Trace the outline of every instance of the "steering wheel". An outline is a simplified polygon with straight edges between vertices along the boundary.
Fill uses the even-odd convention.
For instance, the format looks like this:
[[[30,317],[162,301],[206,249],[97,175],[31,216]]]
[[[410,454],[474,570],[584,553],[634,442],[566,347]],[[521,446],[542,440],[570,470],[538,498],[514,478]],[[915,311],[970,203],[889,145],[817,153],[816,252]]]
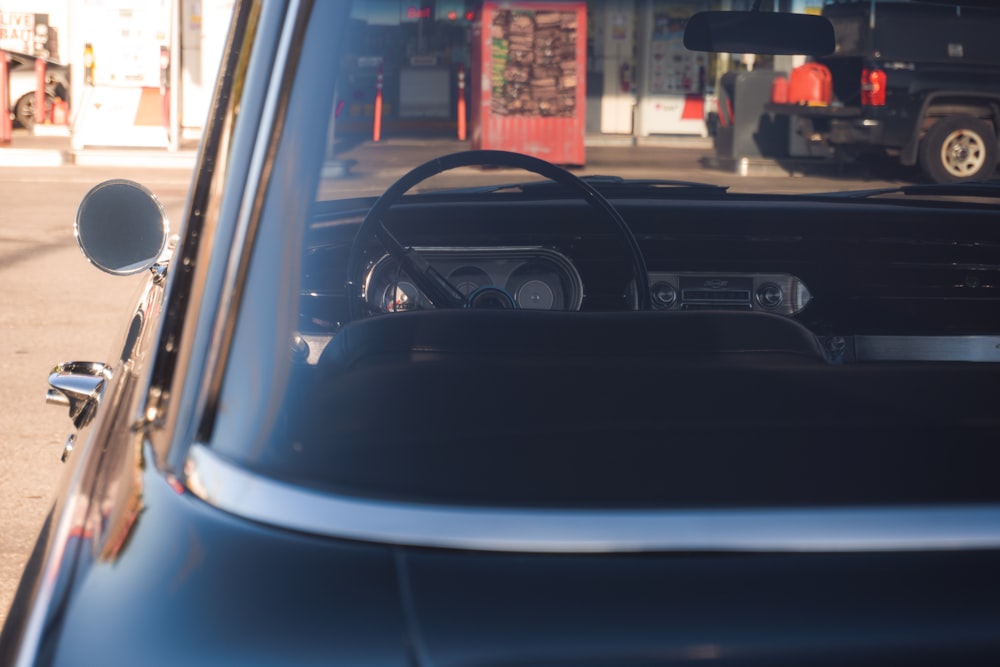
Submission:
[[[650,310],[650,294],[648,274],[644,258],[636,238],[619,212],[591,185],[564,169],[539,158],[513,152],[494,150],[471,150],[451,154],[436,158],[416,167],[398,179],[376,200],[359,226],[348,256],[346,288],[350,321],[361,318],[365,302],[360,281],[364,250],[372,238],[377,238],[421,291],[436,308],[458,308],[469,307],[469,299],[438,272],[417,252],[400,244],[384,225],[382,218],[392,205],[396,204],[408,190],[428,178],[453,169],[470,166],[492,166],[517,168],[534,173],[571,188],[612,223],[623,239],[628,249],[638,297],[638,310]]]

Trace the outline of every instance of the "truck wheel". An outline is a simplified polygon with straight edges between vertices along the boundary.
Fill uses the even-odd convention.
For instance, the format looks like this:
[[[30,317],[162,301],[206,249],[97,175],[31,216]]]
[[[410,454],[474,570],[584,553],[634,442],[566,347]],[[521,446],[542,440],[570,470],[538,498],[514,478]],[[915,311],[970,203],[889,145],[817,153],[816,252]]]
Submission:
[[[35,121],[35,94],[33,92],[24,95],[15,103],[13,116],[15,122],[22,127],[30,130],[34,127]],[[51,95],[46,94],[46,115],[50,114],[54,99]]]
[[[924,173],[935,183],[945,183],[961,180],[990,178],[996,165],[997,143],[995,132],[990,124],[982,120],[968,116],[956,116],[941,119],[931,126],[920,144],[920,163]]]

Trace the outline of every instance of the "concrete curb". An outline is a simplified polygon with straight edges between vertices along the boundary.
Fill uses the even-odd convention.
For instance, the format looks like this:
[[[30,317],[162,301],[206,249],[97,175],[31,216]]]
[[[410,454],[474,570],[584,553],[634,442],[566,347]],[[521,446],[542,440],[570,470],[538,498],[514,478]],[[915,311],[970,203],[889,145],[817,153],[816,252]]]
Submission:
[[[4,148],[0,150],[0,167],[52,167],[67,164],[68,157],[65,151],[49,149],[26,149]]]
[[[26,134],[16,135],[12,146],[0,146],[0,167],[16,168],[51,167],[70,165],[94,167],[194,169],[197,159],[197,150],[189,147],[174,152],[165,149],[99,148],[72,149],[69,136],[44,133],[36,136]],[[711,138],[674,135],[635,137],[627,135],[586,135],[584,145],[591,148],[696,148],[710,151],[713,147]],[[442,152],[451,152],[469,147],[467,143],[455,140],[410,138],[405,137],[383,142],[389,147],[417,147],[440,143]]]
[[[67,164],[73,164],[78,166],[125,167],[141,168],[145,167],[172,168],[191,170],[195,167],[197,156],[195,151],[146,151],[110,150],[96,149],[75,151],[69,154]]]
[[[188,169],[194,169],[197,157],[195,151],[180,151],[176,152],[154,151],[105,150],[100,149],[73,151],[69,150],[33,148],[0,148],[0,167],[55,167],[67,165],[89,166],[140,167],[154,167]]]
[[[27,167],[53,167],[69,165],[133,168],[158,167],[186,169],[193,169],[197,158],[197,140],[183,140],[179,151],[171,151],[161,148],[88,147],[80,149],[73,147],[70,128],[65,126],[41,125],[30,130],[19,128],[14,129],[9,143],[0,147],[0,167],[22,168]]]

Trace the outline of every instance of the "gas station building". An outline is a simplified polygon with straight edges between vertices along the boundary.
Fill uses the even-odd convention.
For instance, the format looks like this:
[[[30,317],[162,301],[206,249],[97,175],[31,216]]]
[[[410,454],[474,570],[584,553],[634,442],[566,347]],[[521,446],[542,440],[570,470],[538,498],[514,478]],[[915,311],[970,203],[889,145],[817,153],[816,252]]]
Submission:
[[[683,48],[682,37],[686,19],[699,10],[749,9],[753,0],[367,0],[356,4],[347,52],[336,65],[342,70],[336,122],[337,133],[371,133],[377,82],[381,73],[383,133],[454,133],[457,121],[460,78],[492,88],[494,112],[548,115],[558,106],[530,102],[530,93],[543,91],[567,101],[571,86],[583,87],[583,108],[559,106],[561,113],[581,113],[586,133],[631,137],[707,134],[706,116],[718,76],[735,67],[790,69],[794,62],[756,62],[740,55],[693,53]],[[0,0],[0,48],[40,54],[71,67],[71,131],[74,147],[108,145],[177,148],[180,140],[200,137],[225,41],[234,0]],[[550,63],[552,76],[542,73],[530,81],[514,60],[519,45],[537,28],[539,49],[550,26],[509,26],[512,20],[552,6],[583,8],[587,25],[561,26],[586,41],[585,57],[570,68],[568,56]],[[473,53],[484,39],[505,64],[475,79]],[[823,0],[774,0],[783,11],[818,12]],[[491,25],[483,25],[483,15],[492,16]],[[468,89],[462,93],[471,106],[472,96]],[[500,27],[498,16],[509,23]]]

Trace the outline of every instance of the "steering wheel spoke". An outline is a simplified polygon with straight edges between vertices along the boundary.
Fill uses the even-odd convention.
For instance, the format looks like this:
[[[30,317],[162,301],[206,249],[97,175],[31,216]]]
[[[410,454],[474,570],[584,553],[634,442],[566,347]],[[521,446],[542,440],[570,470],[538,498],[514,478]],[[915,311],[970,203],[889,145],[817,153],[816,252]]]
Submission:
[[[411,247],[404,247],[388,230],[380,219],[376,228],[375,235],[385,248],[388,254],[395,259],[414,283],[436,308],[460,308],[465,306],[465,296],[430,264],[420,253]]]

